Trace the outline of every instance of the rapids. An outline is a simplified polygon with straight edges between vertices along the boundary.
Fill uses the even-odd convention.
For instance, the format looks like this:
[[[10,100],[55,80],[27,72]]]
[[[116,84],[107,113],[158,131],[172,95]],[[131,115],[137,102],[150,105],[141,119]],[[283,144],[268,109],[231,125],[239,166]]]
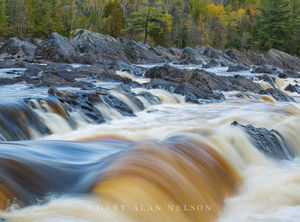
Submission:
[[[0,92],[10,94],[0,104],[0,204],[0,217],[8,222],[101,221],[143,221],[147,222],[166,221],[203,221],[232,222],[281,221],[300,222],[300,107],[298,103],[277,102],[270,96],[251,93],[225,92],[226,100],[222,102],[198,105],[185,103],[183,96],[156,89],[135,88],[131,90],[138,95],[139,102],[133,99],[115,84],[97,82],[96,84],[107,87],[112,96],[132,110],[134,115],[125,116],[99,95],[103,100],[96,107],[104,118],[104,122],[100,124],[91,123],[81,111],[72,110],[55,98],[47,95],[47,89],[19,86],[15,92],[12,87],[2,86]],[[281,160],[275,158],[274,150],[264,153],[257,146],[258,142],[267,145],[266,137],[273,144],[277,143],[282,154],[288,153],[290,148],[295,156]],[[234,120],[243,125],[252,124],[254,130],[263,129],[271,134],[257,135],[262,141],[253,141],[253,137],[243,128],[232,124]],[[282,89],[295,80],[291,79],[277,79],[273,86]],[[116,72],[120,75],[143,83],[150,80],[135,77],[125,72]],[[273,87],[267,82],[256,80],[263,88]],[[294,93],[289,93],[298,102],[300,97]],[[223,73],[223,68],[217,71]],[[240,74],[251,75],[245,72]]]

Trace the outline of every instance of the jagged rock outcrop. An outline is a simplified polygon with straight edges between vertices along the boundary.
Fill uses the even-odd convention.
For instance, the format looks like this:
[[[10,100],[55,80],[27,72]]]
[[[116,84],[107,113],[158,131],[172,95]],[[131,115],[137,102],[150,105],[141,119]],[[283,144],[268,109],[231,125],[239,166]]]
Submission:
[[[52,61],[57,62],[64,62],[71,63],[80,62],[75,46],[71,43],[69,39],[62,36],[57,33],[53,33],[48,36],[48,38],[41,42],[37,47],[35,53],[35,57],[38,58]]]
[[[216,91],[249,91],[257,93],[262,90],[258,85],[254,83],[250,80],[242,76],[237,75],[233,76],[218,76],[212,73],[208,72],[204,70],[195,70],[187,71],[189,70],[178,69],[168,65],[165,65],[161,67],[156,67],[149,69],[144,76],[153,79],[149,84],[146,84],[146,87],[151,88],[162,88],[167,90],[171,92],[175,92],[184,95],[189,95],[189,99],[190,98],[194,97],[198,99],[204,99],[209,100],[220,99],[224,96],[220,93],[216,93]],[[195,96],[190,96],[193,94]]]
[[[124,37],[123,40],[123,47],[129,61],[133,63],[139,64],[148,63],[163,63],[169,60],[160,55],[158,55],[156,50],[152,47],[148,45],[138,42],[132,40],[128,41],[124,41]]]
[[[255,126],[249,125],[242,125],[235,121],[231,124],[234,126],[239,127],[248,134],[252,142],[258,150],[262,152],[268,156],[273,158],[282,160],[285,159],[291,160],[291,159],[295,158],[295,154],[293,150],[288,143],[284,138],[278,131],[274,130],[269,130],[265,128],[256,128]]]
[[[28,42],[22,41],[18,39],[10,38],[4,43],[0,49],[0,54],[4,54],[11,55],[24,58],[25,57],[29,57],[33,58],[35,52],[36,46]]]
[[[77,30],[74,35],[70,43],[75,46],[76,50],[77,50],[80,63],[94,63],[100,60],[114,60],[112,61],[118,60],[127,61],[126,54],[124,53],[122,45],[120,41],[108,35],[104,35],[99,33],[92,32],[87,30]]]
[[[300,58],[296,57],[281,51],[273,49],[270,49],[266,55],[266,59],[267,63],[273,66],[288,70],[293,70],[299,72],[300,72]]]

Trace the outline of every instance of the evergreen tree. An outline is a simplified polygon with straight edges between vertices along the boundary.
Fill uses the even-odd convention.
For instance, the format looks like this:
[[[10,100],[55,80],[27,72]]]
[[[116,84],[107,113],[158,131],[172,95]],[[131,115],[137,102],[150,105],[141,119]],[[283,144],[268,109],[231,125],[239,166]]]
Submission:
[[[116,1],[109,1],[105,6],[103,12],[103,29],[105,34],[108,34],[114,37],[122,36],[121,35],[121,31],[124,27],[124,23],[123,10],[121,7],[120,2]]]
[[[256,36],[257,41],[260,48],[266,50],[272,48],[280,49],[283,50],[287,50],[291,33],[290,19],[291,17],[290,15],[289,0],[262,0],[262,7],[260,8],[260,12],[257,17]]]
[[[9,35],[8,20],[8,16],[6,14],[6,9],[7,5],[6,0],[0,0],[0,37],[5,37]]]

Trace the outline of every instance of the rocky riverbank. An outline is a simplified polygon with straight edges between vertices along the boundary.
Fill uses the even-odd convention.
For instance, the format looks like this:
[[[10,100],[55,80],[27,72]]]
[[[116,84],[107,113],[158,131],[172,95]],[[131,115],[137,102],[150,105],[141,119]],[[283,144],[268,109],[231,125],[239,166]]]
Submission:
[[[4,86],[16,84],[21,84],[36,88],[45,88],[50,98],[69,112],[75,110],[83,112],[88,122],[101,123],[105,121],[103,115],[95,106],[99,104],[105,104],[125,116],[134,116],[134,110],[113,92],[121,93],[137,110],[144,110],[143,98],[153,104],[158,104],[162,102],[158,96],[146,91],[159,89],[183,96],[186,102],[195,103],[207,103],[224,101],[226,92],[238,91],[243,96],[248,96],[247,93],[273,97],[276,101],[289,102],[295,102],[294,98],[290,96],[285,92],[300,93],[298,82],[291,82],[284,90],[276,85],[277,79],[300,77],[300,59],[296,57],[277,50],[272,49],[265,54],[261,54],[253,52],[242,53],[233,49],[219,50],[204,46],[194,49],[187,47],[183,49],[172,48],[168,49],[160,46],[154,47],[120,37],[116,38],[84,30],[77,30],[71,40],[53,32],[49,37],[36,45],[16,39],[10,39],[5,42],[0,49],[0,69],[7,69],[5,76],[0,76],[0,85]],[[40,102],[40,98],[29,97],[24,100],[28,107],[28,101],[33,98]],[[116,71],[123,71],[133,76],[121,75]],[[113,88],[105,87],[105,83],[114,83]],[[227,74],[220,74],[216,71],[221,69]],[[264,87],[258,82],[263,82],[269,87]],[[138,81],[140,78],[147,78],[147,81]],[[2,107],[4,111],[11,109]],[[133,90],[139,88],[145,91]]]

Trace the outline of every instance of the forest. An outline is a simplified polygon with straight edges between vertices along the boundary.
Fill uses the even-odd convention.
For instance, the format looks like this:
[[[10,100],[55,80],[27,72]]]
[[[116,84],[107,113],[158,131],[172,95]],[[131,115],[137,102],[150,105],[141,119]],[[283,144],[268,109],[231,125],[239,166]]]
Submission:
[[[0,37],[4,39],[11,37],[33,39],[43,39],[52,32],[56,32],[67,37],[71,37],[76,29],[86,29],[117,37],[122,36],[152,45],[161,45],[167,47],[175,46],[181,48],[188,46],[193,47],[200,45],[213,47],[217,49],[233,48],[244,51],[251,50],[263,51],[273,48],[293,54],[300,55],[300,0],[46,0],[0,0]]]

